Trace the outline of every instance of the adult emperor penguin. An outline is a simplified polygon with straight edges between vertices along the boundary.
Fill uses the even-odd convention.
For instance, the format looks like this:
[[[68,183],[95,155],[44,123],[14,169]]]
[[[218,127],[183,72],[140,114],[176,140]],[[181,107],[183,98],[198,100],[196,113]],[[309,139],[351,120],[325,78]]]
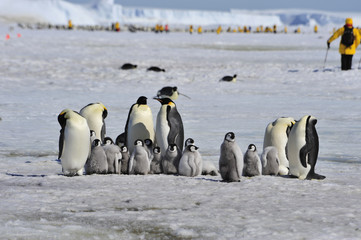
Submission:
[[[106,174],[108,171],[108,166],[107,157],[99,139],[95,139],[92,143],[91,152],[90,156],[87,161],[85,165],[85,170],[86,174]]]
[[[162,173],[161,162],[161,154],[160,149],[157,145],[157,147],[153,148],[153,158],[151,162],[150,171],[151,174],[158,174]]]
[[[307,115],[302,117],[299,121],[297,121],[291,130],[287,147],[289,159],[290,169],[290,175],[298,177],[300,179],[323,179],[326,177],[315,173],[315,167],[318,155],[319,147],[319,141],[317,132],[315,126],[318,120],[313,116]]]
[[[177,87],[176,86],[172,87],[171,86],[168,86],[164,87],[157,92],[157,98],[169,98],[174,101],[175,100],[177,100],[179,95],[181,95],[187,97],[189,100],[190,98],[190,97],[184,94],[179,92]]]
[[[119,161],[122,157],[119,146],[115,145],[112,139],[108,137],[105,137],[104,140],[103,148],[105,152],[107,157],[108,169],[108,173],[110,174],[114,174],[119,173],[119,168],[120,170],[121,166],[119,166]]]
[[[128,166],[128,170],[129,174],[140,174],[145,175],[149,173],[150,169],[150,163],[146,149],[144,148],[144,144],[142,140],[138,139],[137,139],[134,144],[135,146],[134,150],[131,155],[129,161]]]
[[[232,82],[236,82],[237,76],[236,74],[232,76],[225,76],[218,81]]]
[[[161,107],[159,111],[157,116],[156,127],[156,135],[157,143],[160,148],[162,153],[166,153],[167,148],[171,144],[176,144],[179,150],[183,152],[184,133],[184,129],[182,119],[178,111],[177,112],[176,104],[169,98],[155,98],[161,103]]]
[[[232,132],[228,132],[225,136],[223,143],[221,145],[220,150],[219,167],[222,179],[225,181],[230,182],[240,181],[242,175],[243,167],[243,155],[241,150],[235,140],[235,134]]]
[[[91,103],[81,109],[80,113],[87,121],[89,128],[95,132],[96,137],[100,139],[103,143],[106,132],[106,126],[104,120],[107,116],[108,112],[105,106],[101,103]]]
[[[256,146],[254,144],[250,144],[244,156],[244,161],[243,176],[250,177],[258,176],[262,175],[262,166],[261,161],[258,155]]]
[[[90,130],[87,123],[87,120],[78,113],[69,109],[64,109],[58,116],[58,121],[61,127],[59,141],[59,155],[58,157],[61,161],[63,172],[65,176],[83,175],[84,166],[90,153],[91,146],[90,139]]]
[[[197,176],[202,174],[202,167],[203,163],[202,158],[198,150],[198,147],[194,145],[188,145],[180,159],[179,164],[178,171],[180,175],[191,177]]]
[[[138,98],[136,103],[131,106],[128,116],[125,128],[125,133],[126,145],[130,153],[132,153],[134,148],[134,142],[138,139],[143,141],[146,139],[150,139],[154,142],[155,138],[155,134],[153,122],[153,117],[152,112],[147,103],[147,98],[143,96]]]
[[[288,140],[288,136],[292,128],[295,123],[294,119],[290,117],[282,117],[277,119],[273,122],[268,124],[265,131],[263,149],[269,146],[273,146],[277,148],[279,161],[279,175],[288,175],[289,169],[289,163],[286,151]]]
[[[168,147],[164,156],[162,156],[161,164],[163,172],[163,173],[168,174],[177,174],[178,172],[179,161],[181,157],[181,152],[178,148],[176,144],[170,144]]]
[[[279,161],[277,148],[273,146],[269,146],[265,148],[264,148],[263,152],[261,156],[262,168],[262,175],[277,175],[279,171]]]

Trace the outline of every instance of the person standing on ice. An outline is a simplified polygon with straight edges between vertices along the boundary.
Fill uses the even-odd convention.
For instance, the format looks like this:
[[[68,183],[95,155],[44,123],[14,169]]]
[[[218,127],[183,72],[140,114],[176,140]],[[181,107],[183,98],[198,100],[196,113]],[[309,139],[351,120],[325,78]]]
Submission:
[[[339,47],[339,52],[341,55],[341,69],[343,70],[347,70],[351,69],[352,65],[352,58],[356,51],[357,46],[360,44],[360,35],[357,29],[353,28],[353,22],[352,18],[347,18],[343,27],[338,29],[327,41],[327,45],[329,49],[330,47],[330,43],[342,35]]]

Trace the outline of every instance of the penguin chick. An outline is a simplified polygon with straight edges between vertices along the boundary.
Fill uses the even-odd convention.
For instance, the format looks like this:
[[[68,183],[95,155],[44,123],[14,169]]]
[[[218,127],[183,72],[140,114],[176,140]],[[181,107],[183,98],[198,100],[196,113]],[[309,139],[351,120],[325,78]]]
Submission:
[[[153,141],[150,139],[145,139],[144,142],[145,148],[148,154],[148,157],[150,161],[151,162],[153,158]]]
[[[100,139],[103,143],[106,132],[106,126],[104,121],[108,114],[108,112],[105,106],[101,103],[91,103],[84,107],[80,110],[80,114],[87,120],[88,125],[90,129],[91,130],[95,131],[96,137]]]
[[[202,170],[202,175],[206,175],[217,176],[219,175],[219,173],[217,169],[213,163],[208,161],[203,161]]]
[[[277,175],[279,171],[279,165],[278,152],[276,147],[270,146],[265,148],[264,148],[263,152],[261,156],[262,166],[262,175]]]
[[[58,158],[61,162],[64,175],[67,176],[83,175],[84,167],[90,153],[91,146],[90,139],[90,130],[87,123],[86,119],[76,112],[69,109],[64,109],[58,116],[58,121],[61,127],[59,139],[59,154]]]
[[[188,138],[187,140],[186,138],[185,145],[184,143],[185,147],[186,147],[190,145],[194,145],[195,143],[194,139],[192,138]]]
[[[151,174],[158,174],[162,173],[161,164],[161,154],[160,149],[158,146],[153,149],[153,158],[151,162],[150,171]]]
[[[135,144],[134,150],[130,157],[128,165],[128,170],[129,174],[139,174],[146,175],[149,173],[150,169],[150,162],[148,156],[147,150],[145,149],[144,144],[142,140],[139,139],[135,141],[134,146]]]
[[[235,140],[235,134],[232,132],[228,132],[225,136],[223,143],[221,144],[220,151],[219,167],[222,179],[227,182],[231,182],[240,181],[242,175],[243,165],[243,155],[241,150]]]
[[[99,139],[95,139],[92,143],[91,153],[85,165],[85,170],[86,174],[106,174],[108,170],[108,166],[107,157]]]
[[[126,146],[121,146],[123,147],[120,147],[122,157],[121,160],[121,164],[119,164],[121,171],[122,174],[128,174],[128,162],[130,157],[128,149]]]
[[[198,151],[198,147],[194,145],[188,145],[179,161],[179,167],[178,171],[180,175],[191,177],[197,176],[201,174],[202,172],[202,168],[203,162],[200,154]]]
[[[262,175],[262,166],[261,161],[258,155],[256,147],[254,144],[250,144],[244,156],[244,161],[243,176],[251,177],[256,176]]]
[[[181,157],[181,153],[176,144],[170,144],[167,149],[165,154],[161,161],[162,165],[163,173],[168,174],[176,174],[178,173],[178,169],[179,161]]]
[[[104,143],[103,148],[105,152],[107,157],[108,167],[108,173],[112,174],[119,173],[119,168],[120,170],[121,166],[119,166],[119,159],[123,158],[122,157],[120,150],[120,148],[116,145],[114,145],[113,141],[111,138],[107,137],[104,139]]]

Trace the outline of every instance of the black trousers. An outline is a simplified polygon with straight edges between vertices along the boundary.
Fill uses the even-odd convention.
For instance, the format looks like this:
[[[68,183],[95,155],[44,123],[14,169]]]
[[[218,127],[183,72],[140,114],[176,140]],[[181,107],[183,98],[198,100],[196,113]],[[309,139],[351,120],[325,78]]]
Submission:
[[[353,55],[348,55],[342,54],[341,57],[341,70],[350,70],[352,66],[352,61]]]

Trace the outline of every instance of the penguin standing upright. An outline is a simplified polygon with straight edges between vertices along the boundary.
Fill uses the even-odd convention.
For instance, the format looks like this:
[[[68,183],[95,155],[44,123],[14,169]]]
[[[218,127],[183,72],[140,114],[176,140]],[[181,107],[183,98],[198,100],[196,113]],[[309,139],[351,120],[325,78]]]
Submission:
[[[288,117],[282,117],[277,119],[273,122],[268,124],[265,131],[263,149],[269,146],[273,146],[277,148],[279,160],[279,175],[288,175],[289,169],[289,162],[286,151],[288,140],[288,136],[295,122],[294,118]]]
[[[85,165],[85,170],[86,174],[106,174],[108,171],[108,165],[106,153],[101,145],[101,141],[99,139],[95,139],[92,143],[91,152],[90,156],[87,161]]]
[[[161,107],[159,111],[157,116],[156,127],[156,137],[158,146],[161,148],[161,152],[165,154],[169,145],[172,144],[176,144],[179,150],[183,152],[184,133],[184,129],[182,119],[178,111],[174,102],[169,98],[155,98],[161,103]]]
[[[105,137],[104,139],[104,143],[103,148],[105,152],[107,157],[108,167],[108,173],[113,174],[118,173],[119,175],[121,166],[119,166],[119,161],[122,157],[119,146],[115,145],[112,139],[108,137]]]
[[[184,151],[184,152],[181,158],[180,158],[178,170],[179,174],[184,176],[193,177],[202,174],[202,168],[203,162],[200,154],[198,151],[198,147],[194,145],[188,145]]]
[[[147,98],[143,96],[138,98],[136,103],[132,105],[129,111],[127,120],[125,128],[125,133],[126,145],[131,155],[134,148],[134,142],[138,139],[143,141],[146,139],[151,139],[154,143],[155,137],[155,133],[154,129],[152,112],[147,103]]]
[[[261,154],[262,168],[262,175],[277,175],[279,171],[279,161],[277,148],[273,146],[267,146],[263,151],[262,156]]]
[[[121,171],[122,174],[128,174],[128,162],[130,157],[128,149],[126,146],[121,146],[120,149],[121,149],[121,153],[122,157],[121,160],[121,164],[119,164]]]
[[[221,176],[224,181],[231,182],[239,181],[242,175],[243,167],[243,155],[241,150],[238,145],[235,141],[235,134],[232,132],[228,132],[225,136],[223,143],[221,144],[220,151],[219,168]]]
[[[81,109],[80,111],[80,115],[82,115],[87,121],[89,128],[95,132],[95,136],[103,142],[104,142],[104,138],[106,133],[106,126],[104,120],[107,116],[108,112],[105,106],[101,103],[91,103]]]
[[[61,161],[63,171],[64,175],[68,176],[83,175],[84,167],[90,153],[91,146],[90,139],[90,130],[87,123],[87,120],[78,113],[69,109],[64,109],[58,116],[58,121],[61,127],[59,141],[59,155],[58,157]]]
[[[297,121],[291,130],[287,147],[289,159],[290,169],[290,175],[298,177],[300,179],[324,179],[325,176],[315,173],[315,166],[317,161],[319,148],[319,141],[317,132],[315,127],[317,120],[315,117],[308,115],[302,117],[299,121]]]
[[[245,154],[244,155],[244,161],[243,176],[250,177],[258,176],[262,175],[262,166],[261,161],[258,155],[256,146],[254,144],[250,144]]]
[[[157,145],[157,147],[153,148],[153,158],[151,162],[150,171],[151,174],[158,174],[162,173],[161,162],[161,154],[160,149]]]
[[[150,169],[150,163],[146,149],[145,149],[143,141],[139,139],[137,139],[134,144],[135,145],[134,150],[131,155],[129,161],[128,166],[128,170],[129,174],[139,174],[146,175],[149,173]]]
[[[164,156],[162,156],[161,165],[164,174],[177,174],[178,172],[179,161],[181,157],[181,152],[178,148],[176,144],[170,144],[168,147]]]

